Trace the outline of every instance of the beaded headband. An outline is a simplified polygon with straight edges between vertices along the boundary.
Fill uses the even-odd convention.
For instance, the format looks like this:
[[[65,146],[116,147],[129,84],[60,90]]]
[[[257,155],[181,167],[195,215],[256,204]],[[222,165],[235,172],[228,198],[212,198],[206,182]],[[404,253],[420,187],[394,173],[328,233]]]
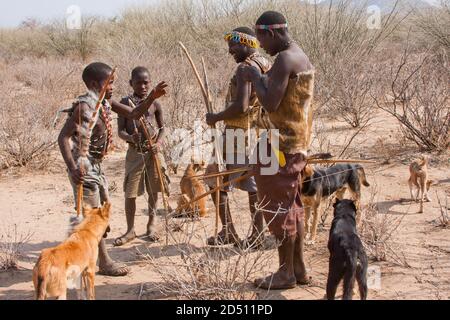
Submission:
[[[231,41],[245,45],[252,48],[259,48],[259,44],[258,40],[254,37],[250,35],[243,33],[235,31],[231,31],[233,32],[226,33],[224,39],[227,41]]]
[[[268,30],[281,29],[289,27],[287,23],[284,24],[280,24],[266,25],[257,25],[256,24],[255,29],[260,30]]]

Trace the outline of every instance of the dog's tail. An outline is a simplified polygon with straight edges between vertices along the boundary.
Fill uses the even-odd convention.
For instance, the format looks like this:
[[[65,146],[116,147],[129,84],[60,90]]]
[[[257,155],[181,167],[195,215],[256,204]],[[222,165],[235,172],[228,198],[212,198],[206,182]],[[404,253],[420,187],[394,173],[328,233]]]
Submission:
[[[33,271],[33,277],[35,288],[36,300],[45,300],[47,293],[46,289],[47,287],[47,280],[49,276],[50,270],[50,265],[49,261],[45,257],[45,252],[43,252],[36,265]]]
[[[370,184],[367,180],[367,179],[364,168],[362,166],[358,165],[357,164],[357,169],[360,180],[363,185],[367,187],[370,187]]]

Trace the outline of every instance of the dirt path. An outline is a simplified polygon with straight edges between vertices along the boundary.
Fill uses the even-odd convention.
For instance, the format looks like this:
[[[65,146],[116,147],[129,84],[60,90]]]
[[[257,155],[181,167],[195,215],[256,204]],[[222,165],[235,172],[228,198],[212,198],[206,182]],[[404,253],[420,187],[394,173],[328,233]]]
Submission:
[[[433,202],[426,205],[426,214],[417,214],[418,204],[402,203],[397,199],[407,198],[409,192],[405,184],[407,177],[407,165],[391,165],[389,166],[367,168],[369,181],[380,189],[376,200],[382,213],[392,215],[405,215],[401,224],[394,236],[399,258],[403,256],[409,268],[393,262],[371,263],[371,267],[378,267],[381,272],[381,288],[370,291],[369,299],[450,299],[450,230],[436,227],[439,211],[435,192],[432,193]],[[65,237],[69,216],[72,212],[72,196],[66,176],[62,174],[48,174],[35,176],[5,177],[0,180],[0,195],[2,227],[10,230],[15,223],[19,234],[32,233],[31,239],[22,249],[23,254],[18,271],[0,272],[0,299],[33,299],[33,288],[31,280],[31,270],[42,249],[56,245]],[[164,298],[154,286],[161,280],[151,266],[137,254],[137,250],[148,252],[158,261],[162,263],[169,256],[173,257],[179,254],[176,249],[163,250],[164,242],[150,245],[140,240],[121,248],[113,248],[111,252],[114,258],[125,262],[131,267],[132,273],[125,278],[109,278],[100,276],[96,277],[97,299],[137,299],[143,291],[142,299],[155,299]],[[328,264],[328,252],[326,248],[330,219],[328,219],[324,230],[320,232],[318,243],[306,249],[307,265],[314,280],[314,286],[272,293],[259,292],[260,296],[275,299],[320,299],[324,297]],[[111,247],[113,239],[121,234],[125,229],[125,218],[123,213],[122,184],[123,154],[117,154],[110,157],[104,164],[111,183],[117,187],[111,194],[114,211],[111,223],[113,230],[108,243]],[[244,235],[249,225],[245,194],[238,192],[233,197],[233,213],[240,226],[239,232]],[[447,170],[432,168],[432,177],[439,178],[440,182],[434,189],[441,195],[450,194],[450,184]],[[143,234],[146,224],[145,199],[141,198],[138,202],[137,232]],[[215,219],[211,216],[198,223],[205,226],[207,230],[212,230]],[[275,250],[273,247],[270,264],[277,266]],[[176,190],[180,177],[172,178],[172,189]],[[158,224],[159,233],[163,234],[163,224],[161,220]],[[200,247],[204,245],[204,239],[194,243]],[[364,192],[363,202],[367,200],[369,191]],[[210,201],[208,207],[213,208]]]
[[[400,225],[393,234],[393,252],[386,262],[371,262],[372,280],[377,280],[377,272],[381,273],[381,283],[370,290],[369,299],[450,299],[450,230],[437,227],[440,214],[437,195],[443,200],[450,195],[450,182],[449,165],[443,161],[431,165],[430,175],[437,183],[431,193],[432,203],[425,204],[425,214],[417,214],[418,204],[400,200],[410,197],[406,182],[408,178],[408,165],[415,154],[413,149],[398,143],[396,123],[380,113],[374,125],[356,138],[351,149],[351,154],[378,160],[379,164],[365,167],[372,188],[363,190],[363,205],[371,201],[372,193],[380,215],[385,215],[389,223],[402,219]],[[31,234],[30,240],[23,248],[18,271],[0,272],[0,299],[33,299],[31,271],[42,249],[56,245],[66,237],[69,216],[73,213],[72,192],[60,159],[56,156],[53,173],[43,174],[0,177],[0,202],[2,206],[0,213],[2,242],[15,241],[3,235],[12,231],[15,224],[19,235]],[[173,241],[166,247],[164,241],[150,245],[140,239],[120,248],[112,248],[111,253],[114,258],[124,262],[131,267],[131,274],[123,278],[111,278],[100,276],[96,278],[97,299],[165,299],[156,287],[162,280],[152,265],[143,260],[141,253],[149,253],[157,264],[165,265],[179,261],[180,252],[173,245]],[[325,293],[328,265],[327,239],[331,220],[330,215],[319,234],[317,244],[306,248],[307,267],[314,280],[314,285],[280,292],[269,292],[257,291],[259,298],[284,299],[322,299]],[[111,248],[113,240],[126,230],[123,202],[122,186],[124,170],[124,153],[117,153],[108,157],[103,165],[111,186],[111,200],[113,205],[112,228],[108,244]],[[185,229],[195,229],[197,237],[189,243],[196,249],[205,247],[206,238],[214,232],[214,206],[209,200],[210,216],[200,221],[182,221]],[[243,236],[247,234],[250,223],[246,193],[236,192],[231,197],[231,208],[239,233]],[[324,124],[325,138],[335,145],[341,146],[352,134],[340,123],[326,120]],[[147,220],[146,200],[143,196],[138,201],[136,224],[138,235],[144,233]],[[265,256],[266,272],[274,269],[278,264],[275,247],[272,240]],[[172,177],[172,189],[171,206],[176,207],[179,177]],[[156,231],[164,236],[164,219],[160,215]]]

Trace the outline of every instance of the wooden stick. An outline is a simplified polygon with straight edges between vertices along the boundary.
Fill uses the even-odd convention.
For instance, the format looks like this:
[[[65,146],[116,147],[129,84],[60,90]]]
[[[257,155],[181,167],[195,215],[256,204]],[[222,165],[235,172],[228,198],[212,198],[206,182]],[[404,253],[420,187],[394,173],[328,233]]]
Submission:
[[[98,120],[100,108],[105,97],[107,89],[111,81],[114,77],[117,69],[118,68],[114,67],[110,75],[109,75],[104,83],[102,88],[99,94],[99,98],[97,102],[95,107],[94,112],[89,122],[88,127],[88,139],[90,142],[90,137],[97,121]],[[83,184],[79,184],[77,194],[77,216],[80,216],[83,204]],[[81,137],[80,139],[80,152],[84,153],[83,148],[81,144]],[[80,158],[87,158],[87,154],[80,154]],[[88,145],[85,149],[87,153],[89,149]],[[80,121],[79,125],[81,126],[81,113],[80,116]],[[81,162],[80,164],[80,169],[86,169],[81,167]]]
[[[161,167],[160,160],[157,154],[153,154],[153,157],[155,165],[157,169],[158,177],[160,181],[160,186],[163,199],[163,204],[166,212],[165,217],[166,240],[166,245],[168,245],[169,239],[169,228],[168,223],[169,205],[168,203],[166,189],[164,183],[164,178]],[[150,147],[150,149],[153,149],[153,143],[150,135],[145,124],[145,123],[142,118],[139,120],[142,126]]]
[[[202,180],[225,176],[237,173],[247,172],[253,170],[253,168],[249,167],[245,167],[247,168],[243,168],[237,169],[224,171],[222,172],[209,174],[193,176],[194,177],[187,177],[190,179],[200,179]]]
[[[179,42],[179,44],[187,57],[193,70],[197,80],[201,88],[202,93],[209,112],[209,106],[208,95],[204,85],[202,81],[195,65],[187,49],[182,42]]]
[[[212,102],[211,95],[208,78],[205,62],[203,57],[200,59],[202,60],[202,64],[204,75],[204,82],[205,88],[207,95],[207,101],[208,101],[207,105],[207,109],[209,113],[213,113]]]
[[[216,209],[215,224],[214,239],[217,239],[218,235],[219,222],[220,214],[220,190],[219,188],[216,192]],[[216,186],[219,186],[220,184],[220,177],[216,177]]]
[[[166,245],[168,245],[169,238],[168,231],[169,233],[168,222],[169,206],[167,198],[167,192],[164,183],[164,178],[161,167],[160,160],[157,154],[153,154],[153,158],[157,171],[158,177],[160,181],[160,186],[163,199],[163,204],[166,211],[165,217],[166,239]],[[144,134],[148,142],[151,150],[154,145],[150,134],[142,117],[138,120],[143,129]],[[130,104],[132,108],[136,108],[135,104],[129,99]]]
[[[203,68],[205,89],[207,94],[207,109],[209,113],[213,113],[212,101],[208,78],[205,62],[203,56],[201,59]],[[215,229],[214,236],[215,240],[218,236],[218,233],[220,213],[220,190],[216,190],[216,206],[215,225]],[[219,143],[215,142],[216,150],[215,148],[216,157],[217,161],[221,161],[218,148],[217,147]],[[220,176],[216,176],[216,186],[220,186]],[[219,163],[218,165],[219,172],[223,168]],[[212,128],[216,129],[216,126],[212,126]],[[217,141],[217,135],[214,140]]]
[[[208,174],[200,175],[189,177],[189,179],[199,179],[204,180],[219,177],[240,173],[247,172],[253,170],[253,168],[249,167],[244,167],[246,168],[241,168],[237,169],[229,170],[217,173]],[[308,159],[306,163],[310,164],[331,163],[329,164],[338,163],[362,163],[373,164],[377,163],[376,161],[366,160],[351,160],[339,159],[335,160],[327,159]]]
[[[195,176],[189,177],[189,179],[200,179],[202,180],[225,176],[234,174],[239,173],[247,172],[253,170],[253,168],[249,167],[244,167],[246,168],[241,168],[237,169],[229,170],[217,173],[199,175]],[[377,163],[376,161],[366,160],[351,160],[339,159],[335,160],[327,159],[308,159],[307,162],[309,164],[332,163],[330,164],[337,163],[363,163],[372,164]]]
[[[216,193],[219,189],[219,191],[223,188],[232,184],[235,183],[242,181],[251,177],[255,175],[252,173],[250,173],[235,179],[229,181],[221,185],[219,185],[213,189],[206,193],[202,195],[197,197],[190,202],[179,207],[177,210],[182,210],[196,202],[210,195]]]
[[[210,96],[209,91],[206,90],[207,86],[209,88],[209,83],[204,84],[201,78],[193,60],[187,49],[182,42],[178,42],[187,57],[196,77],[201,89],[205,102],[208,114],[213,112],[210,100]],[[219,151],[220,149],[219,147],[216,127],[215,125],[210,127],[214,130],[215,135],[214,139],[216,158],[216,162],[219,168],[219,171],[223,169],[223,161]],[[204,67],[205,76],[204,77],[206,82],[208,78],[206,72],[206,67]]]
[[[79,184],[78,186],[77,197],[77,214],[78,218],[80,216],[81,212],[83,206],[84,192],[83,184]]]
[[[373,164],[377,163],[376,161],[368,160],[345,159],[344,159],[311,159],[307,160],[308,165],[309,164],[325,164],[344,163],[360,163]]]

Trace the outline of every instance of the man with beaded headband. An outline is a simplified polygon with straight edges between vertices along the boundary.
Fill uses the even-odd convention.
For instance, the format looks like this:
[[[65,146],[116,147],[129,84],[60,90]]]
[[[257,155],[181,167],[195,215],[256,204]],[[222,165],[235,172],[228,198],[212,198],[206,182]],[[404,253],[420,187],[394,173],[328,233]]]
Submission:
[[[220,197],[219,210],[220,217],[223,227],[217,239],[213,237],[207,240],[209,245],[219,245],[233,243],[244,248],[261,246],[263,242],[263,217],[261,212],[257,212],[255,204],[257,202],[256,185],[254,178],[250,178],[233,185],[221,191]],[[225,109],[219,113],[206,115],[206,120],[209,125],[213,125],[222,120],[225,124],[224,143],[228,132],[245,139],[249,129],[255,126],[257,117],[260,111],[259,103],[251,84],[244,81],[242,77],[234,75],[230,81],[226,102]],[[259,44],[255,36],[254,31],[246,27],[240,27],[224,35],[228,44],[229,52],[240,66],[251,66],[259,70],[264,75],[270,68],[270,62],[258,53]],[[252,232],[249,238],[240,242],[232,220],[229,206],[228,193],[234,188],[248,192],[250,209],[252,217]],[[236,169],[247,166],[249,161],[246,152],[248,146],[241,146],[233,139],[233,146],[224,147],[224,157],[226,161],[228,170]],[[238,178],[243,173],[238,173],[225,178],[225,182]],[[226,154],[226,150],[234,150],[230,154]],[[245,163],[238,163],[240,159],[245,159]],[[213,201],[216,202],[216,196],[212,195]],[[210,165],[207,171],[213,171]]]
[[[111,144],[112,131],[111,120],[112,111],[126,118],[137,120],[151,107],[156,100],[165,94],[167,85],[163,82],[157,85],[145,100],[140,103],[138,107],[134,109],[112,100],[115,77],[110,77],[114,69],[103,63],[97,62],[89,65],[84,69],[82,77],[88,92],[78,98],[69,112],[69,116],[59,135],[58,141],[60,150],[68,170],[70,182],[73,188],[74,198],[77,199],[78,185],[83,185],[83,204],[95,209],[109,201],[107,180],[103,170],[101,164],[106,155]],[[101,239],[99,246],[99,264],[100,274],[108,276],[125,276],[129,271],[125,265],[113,261],[107,252],[105,240]],[[86,129],[93,118],[102,88],[106,88],[106,93],[103,101],[101,101],[100,116],[93,126],[92,131]],[[84,168],[76,164],[83,157],[87,159]],[[107,79],[111,82],[106,83]]]
[[[304,229],[303,206],[300,199],[301,191],[300,177],[306,165],[306,159],[311,140],[314,81],[314,68],[306,55],[302,50],[292,39],[288,31],[286,18],[280,13],[268,10],[259,18],[256,24],[256,34],[262,48],[272,56],[277,56],[273,66],[267,75],[263,75],[258,68],[246,66],[239,69],[238,74],[253,85],[257,96],[266,112],[264,122],[267,129],[275,130],[279,139],[279,147],[285,158],[285,164],[280,162],[280,168],[275,175],[261,175],[261,168],[266,167],[259,162],[255,167],[255,174],[258,192],[258,199],[265,202],[264,213],[265,220],[269,223],[269,230],[273,233],[280,244],[278,250],[280,266],[278,271],[269,277],[256,280],[255,284],[259,287],[265,289],[285,289],[292,288],[299,284],[308,284],[310,280],[307,275],[303,257]]]

